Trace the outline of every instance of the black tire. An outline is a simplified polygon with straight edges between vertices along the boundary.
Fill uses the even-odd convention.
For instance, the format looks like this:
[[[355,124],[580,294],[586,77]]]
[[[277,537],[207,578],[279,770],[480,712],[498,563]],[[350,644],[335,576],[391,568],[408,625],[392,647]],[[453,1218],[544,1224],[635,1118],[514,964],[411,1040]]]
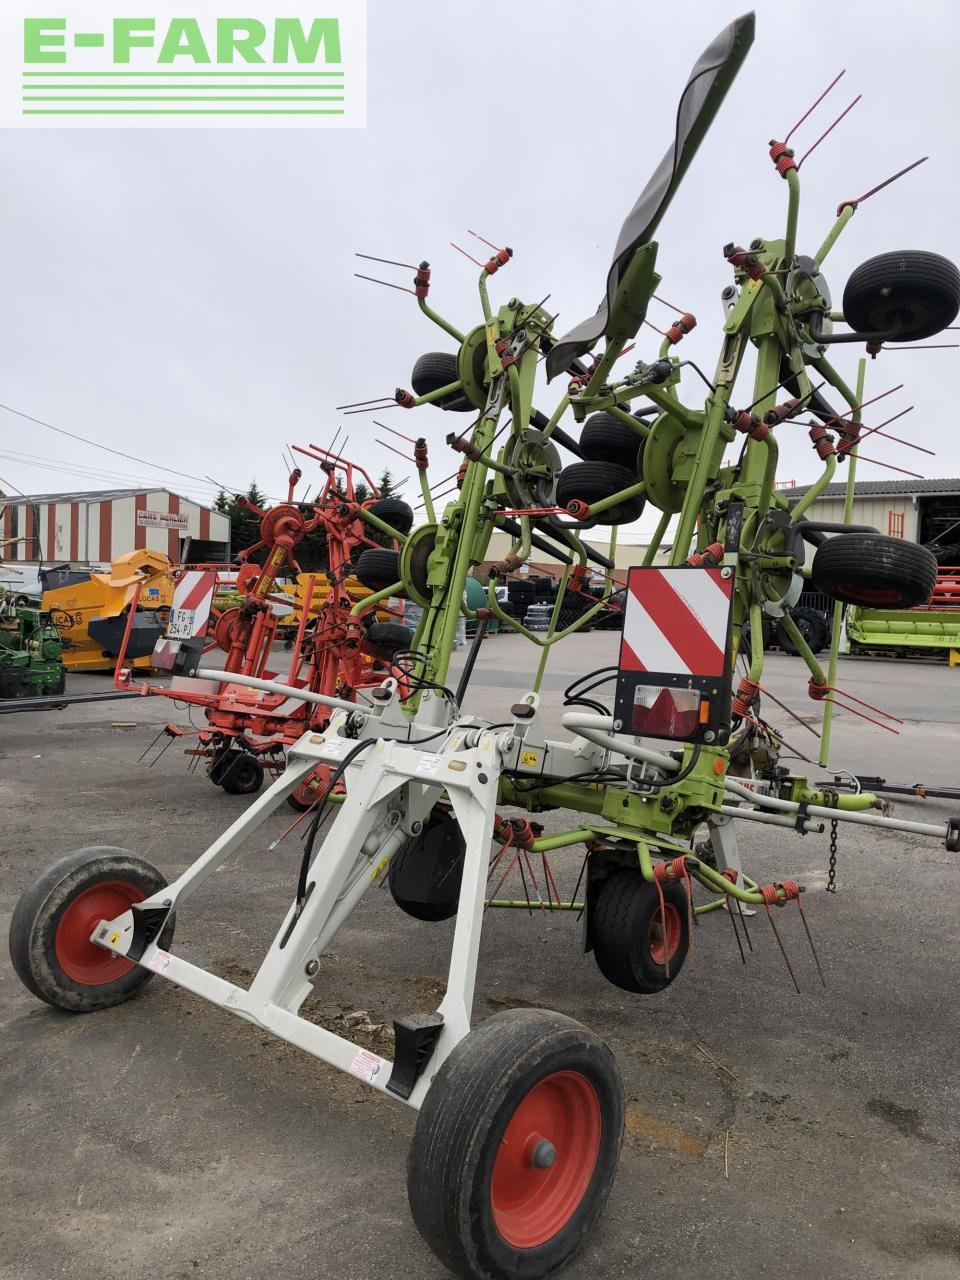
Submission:
[[[556,494],[556,505],[566,507],[572,500],[579,500],[589,505],[635,485],[638,481],[637,472],[612,462],[581,462],[565,467],[558,476]],[[617,525],[637,520],[644,509],[644,497],[638,496],[621,502],[600,513],[595,520],[602,525]]]
[[[355,572],[360,583],[373,591],[379,591],[400,581],[399,553],[392,550],[366,549],[357,559]]]
[[[937,575],[937,558],[926,548],[906,541],[877,534],[851,533],[829,538],[815,552],[812,569],[813,589],[845,603],[884,609],[905,609],[926,603],[933,591]]]
[[[486,1020],[460,1041],[438,1071],[420,1109],[407,1164],[408,1197],[415,1226],[445,1267],[464,1280],[534,1280],[555,1275],[580,1250],[601,1214],[614,1180],[623,1137],[624,1111],[622,1083],[613,1055],[605,1044],[583,1025],[550,1010],[516,1009]]]
[[[921,251],[904,251],[879,255],[858,266],[848,279],[843,296],[843,313],[846,323],[857,332],[889,334],[888,342],[913,342],[933,336],[951,324],[960,310],[960,273],[954,263],[940,255]]]
[[[265,773],[263,764],[254,756],[244,751],[235,751],[234,756],[221,775],[220,784],[225,792],[234,795],[249,795],[259,791],[264,781]]]
[[[662,884],[664,903],[667,910],[667,934],[665,940],[659,895],[656,885],[645,880],[639,869],[629,868],[615,873],[602,883],[590,923],[595,960],[603,976],[615,986],[634,993],[650,994],[662,991],[675,979],[685,960],[690,942],[687,892],[683,880],[665,880]],[[665,962],[667,947],[669,951],[669,972]]]
[[[129,909],[130,903],[150,897],[166,887],[166,880],[155,867],[120,848],[90,847],[66,855],[51,866],[18,900],[10,922],[9,947],[14,970],[25,986],[40,1000],[66,1011],[82,1013],[116,1005],[135,995],[153,973],[89,943],[89,936],[102,917],[112,919]],[[165,949],[172,940],[175,922],[171,917],[158,938],[158,945]]]
[[[411,376],[411,384],[416,396],[423,396],[459,380],[458,358],[455,354],[436,352],[429,352],[420,356],[415,363]],[[457,412],[477,412],[466,397],[460,393],[454,393],[432,403],[443,410]]]
[[[797,607],[790,611],[792,619],[811,650],[816,655],[826,647],[829,636],[829,624],[822,614],[814,609],[806,607]],[[798,650],[782,622],[778,622],[775,634],[776,642],[785,653],[797,657]]]
[[[643,438],[640,433],[631,429],[628,425],[607,412],[598,412],[587,418],[580,436],[580,445],[584,458],[590,461],[603,461],[615,463],[634,470],[638,470],[638,460]]]
[[[400,624],[375,622],[368,627],[362,646],[364,651],[374,657],[387,661],[392,660],[396,653],[409,649],[414,637],[414,631]]]
[[[408,503],[393,497],[386,497],[371,504],[367,510],[389,525],[399,533],[406,535],[412,527],[414,519],[414,512]]]
[[[391,861],[388,876],[391,894],[396,904],[409,916],[425,922],[438,922],[453,917],[457,911],[461,884],[465,843],[460,827],[453,816],[444,810],[435,808],[426,821],[421,832],[402,845]]]

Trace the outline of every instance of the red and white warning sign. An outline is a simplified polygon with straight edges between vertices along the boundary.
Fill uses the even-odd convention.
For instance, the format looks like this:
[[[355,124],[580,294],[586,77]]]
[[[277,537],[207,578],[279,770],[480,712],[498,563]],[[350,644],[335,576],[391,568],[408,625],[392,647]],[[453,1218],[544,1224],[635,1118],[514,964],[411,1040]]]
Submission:
[[[216,570],[186,571],[177,581],[166,636],[171,639],[188,639],[203,633],[209,619],[217,578]]]
[[[629,571],[616,699],[616,715],[626,729],[638,735],[686,741],[723,742],[729,727],[731,678],[728,659],[734,577],[729,569],[686,566],[665,568],[634,568]]]
[[[625,670],[698,675],[722,675],[725,669],[733,580],[733,575],[718,568],[685,567],[634,569],[629,572],[620,667]]]
[[[191,570],[185,572],[179,577],[175,589],[166,634],[157,641],[151,661],[155,668],[163,670],[172,669],[174,660],[179,649],[179,641],[192,639],[205,633],[209,619],[218,576],[216,570]]]

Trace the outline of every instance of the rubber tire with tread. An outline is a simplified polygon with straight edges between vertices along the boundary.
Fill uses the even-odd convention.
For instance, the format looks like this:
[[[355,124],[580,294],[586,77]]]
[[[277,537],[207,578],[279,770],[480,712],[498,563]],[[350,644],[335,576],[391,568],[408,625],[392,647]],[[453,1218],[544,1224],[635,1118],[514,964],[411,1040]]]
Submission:
[[[413,525],[414,517],[413,509],[403,500],[393,497],[386,497],[371,503],[367,509],[378,518],[388,524],[400,534],[408,534]]]
[[[399,624],[387,622],[374,622],[367,629],[362,645],[363,651],[374,657],[389,661],[398,653],[409,649],[414,637],[414,632],[409,628]]]
[[[936,558],[927,548],[907,541],[878,534],[849,533],[827,539],[816,551],[812,567],[812,589],[848,604],[881,609],[906,609],[928,602],[935,586],[938,568]]]
[[[622,1142],[624,1119],[623,1089],[616,1063],[608,1047],[585,1026],[559,1013],[537,1009],[513,1009],[484,1021],[459,1042],[439,1069],[419,1111],[407,1166],[408,1197],[415,1226],[437,1257],[450,1271],[466,1280],[536,1280],[554,1275],[580,1250],[600,1216],[614,1180]],[[558,1232],[537,1247],[519,1249],[506,1242],[495,1225],[492,1202],[493,1168],[508,1122],[522,1100],[546,1077],[566,1070],[584,1075],[595,1090],[600,1112],[600,1142],[594,1170],[578,1206]]]
[[[220,783],[224,791],[233,795],[250,795],[259,791],[264,781],[265,771],[262,762],[246,752],[235,752],[238,758],[230,762],[224,771]]]
[[[684,882],[676,879],[662,881],[663,901],[677,910],[682,925],[677,950],[670,958],[668,977],[665,966],[655,962],[647,947],[648,934],[652,919],[661,908],[656,885],[645,880],[638,868],[626,868],[616,872],[601,885],[590,923],[595,961],[604,977],[620,989],[639,994],[653,994],[663,990],[676,978],[684,963],[689,946],[688,899]]]
[[[429,352],[420,356],[415,362],[411,376],[411,385],[415,394],[419,397],[430,393],[459,380],[460,376],[457,355],[445,352]],[[446,411],[461,412],[475,412],[474,407],[462,393],[454,393],[438,401],[431,402],[434,406]]]
[[[911,250],[877,255],[857,267],[848,279],[843,296],[843,314],[846,323],[858,333],[890,333],[889,342],[914,342],[933,336],[952,324],[960,309],[960,273],[954,263],[939,255],[923,251]]]
[[[399,553],[392,550],[365,549],[357,559],[355,570],[356,576],[362,585],[376,592],[392,585],[400,581]]]
[[[154,974],[136,965],[119,979],[104,985],[84,985],[67,976],[57,960],[55,945],[57,926],[72,901],[82,892],[103,881],[120,881],[142,887],[144,900],[165,888],[167,881],[155,867],[123,849],[111,847],[88,847],[68,854],[49,867],[20,897],[13,911],[9,931],[9,949],[14,970],[30,992],[44,1002],[70,1012],[90,1012],[116,1005],[132,997]],[[159,947],[166,949],[172,940],[176,920],[169,919],[157,940]]]
[[[803,636],[812,652],[816,654],[822,651],[828,643],[830,628],[828,622],[821,613],[814,609],[803,606],[794,608],[790,611],[791,617]],[[785,653],[797,657],[798,651],[782,622],[778,622],[775,634],[776,642]]]
[[[584,458],[589,461],[603,461],[615,463],[639,471],[638,461],[643,442],[642,436],[612,414],[602,411],[593,414],[586,419],[580,437],[580,445]]]
[[[564,468],[557,477],[556,502],[558,506],[565,507],[573,500],[577,499],[590,505],[628,488],[638,483],[637,473],[619,464],[605,461],[574,463]],[[639,518],[644,508],[644,497],[638,496],[621,502],[600,513],[596,518],[597,523],[604,525],[617,525],[631,522]]]
[[[456,820],[443,810],[434,809],[424,823],[422,831],[402,845],[391,860],[388,875],[389,888],[394,901],[406,915],[424,922],[436,923],[454,917],[458,910],[465,844]],[[429,856],[423,844],[433,830],[441,826],[445,828],[447,837],[456,843],[448,852],[456,854],[452,862],[460,864],[448,874],[449,896],[430,902],[414,899],[403,891],[402,879],[408,859]],[[442,855],[434,855],[435,862]]]

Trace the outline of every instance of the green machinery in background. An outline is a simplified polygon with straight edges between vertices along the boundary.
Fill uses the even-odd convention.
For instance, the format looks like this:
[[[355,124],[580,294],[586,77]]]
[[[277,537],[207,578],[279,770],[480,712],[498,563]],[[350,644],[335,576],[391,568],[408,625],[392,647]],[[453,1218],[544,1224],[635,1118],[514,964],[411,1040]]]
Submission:
[[[4,600],[0,602],[0,699],[64,693],[65,681],[61,637],[48,612],[28,607],[7,608]]]

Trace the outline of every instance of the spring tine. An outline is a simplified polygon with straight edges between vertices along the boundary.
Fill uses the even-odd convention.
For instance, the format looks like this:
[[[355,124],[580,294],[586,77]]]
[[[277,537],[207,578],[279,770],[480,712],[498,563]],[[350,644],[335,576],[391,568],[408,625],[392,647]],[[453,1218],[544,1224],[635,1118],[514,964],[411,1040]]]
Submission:
[[[483,263],[476,259],[465,250],[453,242],[449,242],[451,246],[476,265],[482,269],[484,265]]]
[[[366,401],[354,402],[334,407],[338,411],[349,409],[353,409],[361,406],[378,404],[382,402],[395,403],[392,396],[380,396]]]
[[[826,97],[844,75],[846,69],[842,69],[841,71],[814,102],[811,106],[792,127],[786,135],[784,142],[785,145],[789,144],[789,139],[796,130],[812,113],[816,108]]]
[[[539,906],[544,914],[548,914],[539,889],[539,885],[528,853],[525,849],[522,853],[521,866],[525,862],[530,875],[531,882],[535,891]]]
[[[799,171],[803,164],[820,144],[834,129],[862,98],[862,94],[858,94],[833,122],[807,150],[797,164],[797,170]]]
[[[378,438],[374,438],[376,443],[393,452],[408,462],[415,465],[415,460],[386,442],[384,442]]]
[[[589,852],[584,857],[575,887],[571,898],[571,902],[575,902],[582,882],[583,883],[589,856]],[[578,922],[583,914],[582,910],[578,915]],[[585,901],[587,890],[585,887]]]
[[[165,731],[162,727],[155,737],[148,745],[137,759],[136,763],[139,764],[153,747]]]
[[[403,268],[415,271],[420,270],[417,266],[362,253],[355,252],[355,256],[362,259],[378,262]]]
[[[528,908],[528,914],[532,916],[532,906],[527,885],[522,858],[519,858],[519,854],[523,851],[518,849],[518,865],[524,889],[524,893]]]
[[[855,207],[897,180],[926,161],[929,157],[925,156],[915,161],[875,186],[853,201],[845,201],[844,204],[851,204]]]
[[[922,475],[903,468],[898,467],[882,461],[867,457],[858,453],[858,457],[859,461],[868,463],[872,465],[877,465],[885,468],[913,478],[924,479]]]
[[[416,291],[408,287],[391,282],[384,281],[361,273],[353,273],[355,278],[359,278],[371,282],[376,283],[384,287],[388,287],[409,293],[416,297]]]
[[[813,941],[812,936],[800,898],[798,897],[796,901],[811,950],[822,985],[825,989],[827,986],[816,949]]]
[[[765,904],[768,917],[776,939],[784,959],[797,994],[801,994],[797,979],[784,946],[779,932],[773,918],[769,905]]]
[[[730,900],[728,896],[727,903],[727,914],[729,915],[735,936],[742,963],[745,967],[746,963],[746,958],[733,911],[730,908]]]
[[[492,249],[498,252],[501,252],[501,247],[494,244],[479,234],[472,230],[468,229],[468,233],[478,239]]]
[[[394,401],[383,403],[376,403],[367,408],[345,409],[343,415],[350,416],[370,412],[380,412],[400,406]]]
[[[737,910],[744,933],[744,936],[749,950],[752,954],[753,949],[747,926],[746,919],[743,913],[742,905],[738,899],[735,899]]]
[[[373,419],[374,425],[375,425],[404,440],[415,445],[417,442],[415,438],[409,437],[386,424],[385,424]]]

